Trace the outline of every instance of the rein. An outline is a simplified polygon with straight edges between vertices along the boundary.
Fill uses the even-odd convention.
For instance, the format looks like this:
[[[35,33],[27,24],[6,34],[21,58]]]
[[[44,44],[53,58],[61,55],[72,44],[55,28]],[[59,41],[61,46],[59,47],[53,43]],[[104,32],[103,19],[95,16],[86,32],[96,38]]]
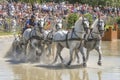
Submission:
[[[92,32],[92,30],[91,29],[89,36],[88,35],[88,39],[91,34],[92,40],[102,40],[100,39],[94,38],[93,34],[92,33],[100,35],[102,38],[102,34],[101,36],[100,32]],[[103,31],[105,30],[100,30]]]
[[[80,41],[79,49],[81,46],[82,42],[84,39],[79,38],[79,37],[75,32],[74,27],[72,30],[71,38],[69,40],[68,37],[69,31],[66,35],[66,44],[67,48],[69,48],[68,41],[76,40]],[[72,37],[74,33],[77,38],[72,38]]]

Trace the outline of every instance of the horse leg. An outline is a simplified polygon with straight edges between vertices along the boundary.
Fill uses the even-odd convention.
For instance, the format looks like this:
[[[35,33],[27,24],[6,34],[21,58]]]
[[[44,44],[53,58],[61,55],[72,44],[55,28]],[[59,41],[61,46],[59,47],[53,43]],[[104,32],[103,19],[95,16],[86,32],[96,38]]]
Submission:
[[[34,43],[36,44],[33,44],[33,46],[35,50],[37,56],[41,56],[42,52],[41,54],[41,49],[39,44],[38,43]]]
[[[27,50],[26,52],[27,48],[27,44],[25,44],[24,47],[24,54],[27,55]]]
[[[75,49],[75,54],[77,58],[77,63],[81,62],[80,61],[79,58],[80,60],[78,53],[79,53],[79,49]]]
[[[24,48],[25,60],[27,62],[29,62],[29,60],[30,54],[29,56],[30,52],[29,50],[32,49],[32,47],[30,43],[31,42],[26,42],[28,43],[24,44]],[[29,48],[30,48],[31,49],[29,49]]]
[[[51,44],[47,44],[47,50],[49,51],[47,55],[49,57],[51,54],[51,49],[52,45]]]
[[[89,58],[89,54],[90,50],[87,49],[86,58],[86,62],[87,62]]]
[[[73,55],[74,49],[70,49],[70,59],[68,63],[66,64],[69,65],[70,65],[73,59]]]
[[[40,61],[40,58],[43,53],[43,47],[40,45],[38,45],[35,50],[36,52],[36,60],[39,61]]]
[[[26,41],[24,44],[24,54],[27,55],[27,50],[29,42],[30,41]]]
[[[41,56],[42,54],[42,50],[41,52],[42,49],[38,47],[38,48],[35,49],[36,53],[37,56]]]
[[[102,65],[101,61],[102,57],[101,56],[102,54],[101,47],[98,47],[94,49],[98,52],[99,56],[97,65],[98,64],[100,67]]]
[[[56,43],[52,43],[51,49],[52,47],[51,51],[52,49],[52,57],[54,58],[56,45],[54,44]]]
[[[40,48],[39,50],[40,46],[37,39],[32,39],[28,42],[30,43],[30,47],[35,50],[36,57],[37,56],[41,56],[41,52]]]
[[[81,46],[80,51],[82,55],[83,62],[83,66],[86,67],[87,66],[86,61],[84,48],[82,47]]]
[[[57,50],[55,60],[52,62],[55,63],[57,61],[58,57],[58,55],[63,63],[63,59],[61,55],[62,54],[60,54],[63,48],[60,44],[57,44]]]
[[[62,63],[64,62],[62,56],[61,57],[61,52],[58,54]],[[60,51],[62,51],[63,47],[62,46]]]

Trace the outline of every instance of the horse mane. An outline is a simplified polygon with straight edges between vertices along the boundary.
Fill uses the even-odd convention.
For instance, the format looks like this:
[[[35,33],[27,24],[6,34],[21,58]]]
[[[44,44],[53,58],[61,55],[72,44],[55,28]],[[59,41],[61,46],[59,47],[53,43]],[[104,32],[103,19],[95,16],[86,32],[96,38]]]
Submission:
[[[96,26],[98,21],[98,19],[96,19],[91,26],[91,28],[95,28],[93,27]]]
[[[76,21],[74,26],[79,25],[81,23],[79,22],[82,18],[83,17],[78,17],[80,18]]]
[[[93,23],[91,26],[91,28],[94,28],[98,23],[98,19],[99,21],[98,17]],[[100,19],[100,21],[105,21],[102,19]]]

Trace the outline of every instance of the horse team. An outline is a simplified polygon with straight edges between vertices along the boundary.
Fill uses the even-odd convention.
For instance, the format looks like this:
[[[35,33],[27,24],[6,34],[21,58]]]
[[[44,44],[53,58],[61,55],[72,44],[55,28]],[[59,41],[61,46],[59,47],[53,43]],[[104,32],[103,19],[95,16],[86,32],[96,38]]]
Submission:
[[[105,29],[104,28],[105,25],[104,20],[100,19],[102,18],[97,18],[90,27],[88,19],[82,16],[75,22],[74,28],[69,31],[61,29],[61,26],[58,26],[63,24],[61,23],[56,23],[57,27],[57,30],[53,29],[49,30],[44,30],[42,25],[43,23],[42,21],[38,21],[38,25],[32,29],[30,28],[25,30],[25,31],[22,36],[23,37],[19,37],[19,42],[18,40],[16,41],[20,43],[15,45],[17,46],[19,45],[18,49],[19,48],[22,49],[27,57],[27,56],[29,53],[27,49],[29,44],[29,48],[36,50],[34,51],[36,52],[31,54],[34,54],[40,58],[41,55],[44,54],[50,55],[54,54],[54,48],[56,48],[56,50],[55,57],[53,63],[56,63],[58,58],[58,56],[63,64],[64,62],[64,60],[61,54],[61,52],[63,49],[64,48],[68,48],[69,50],[69,60],[66,64],[66,65],[70,66],[73,60],[73,56],[75,53],[75,58],[77,58],[77,62],[81,61],[80,60],[78,53],[80,52],[82,56],[83,64],[83,66],[87,66],[87,63],[89,56],[90,51],[94,49],[98,52],[99,56],[98,61],[98,65],[102,65],[101,61],[102,59],[101,55],[102,53],[101,48],[101,44],[102,38],[104,34]],[[54,44],[57,47],[53,47]],[[15,49],[17,49],[16,47]]]

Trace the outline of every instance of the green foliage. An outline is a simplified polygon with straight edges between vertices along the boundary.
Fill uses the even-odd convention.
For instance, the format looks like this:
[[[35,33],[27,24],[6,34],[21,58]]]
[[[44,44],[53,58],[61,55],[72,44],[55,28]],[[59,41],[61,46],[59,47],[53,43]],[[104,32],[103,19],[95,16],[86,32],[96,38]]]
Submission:
[[[116,18],[114,17],[108,16],[106,22],[107,25],[114,25],[112,24],[116,23]]]
[[[119,7],[120,5],[119,3],[120,3],[120,0],[13,0],[13,1],[21,1],[21,2],[27,2],[27,3],[30,3],[33,4],[34,2],[39,2],[39,3],[42,3],[42,2],[50,2],[50,1],[58,2],[59,3],[59,2],[68,1],[68,2],[73,4],[77,2],[82,4],[88,4],[93,6],[99,6],[100,4],[101,6],[106,6],[107,5],[107,6],[116,6]],[[5,0],[0,0],[0,2],[5,1]],[[10,0],[7,0],[7,1],[10,1]],[[12,0],[11,0],[12,1]]]
[[[116,24],[117,22],[119,29],[120,27],[120,16],[116,18]]]
[[[120,24],[120,17],[117,17],[116,20],[117,24]]]
[[[75,23],[79,17],[78,16],[76,13],[71,13],[70,15],[69,13],[68,20],[68,27],[66,28],[72,28],[72,25],[73,27]]]
[[[92,15],[93,14],[88,13],[84,14],[84,17],[88,19],[91,25],[93,23],[93,19]]]
[[[19,1],[29,3],[33,4],[35,2],[41,3],[45,1],[46,0],[21,0]]]
[[[10,32],[0,31],[0,36],[7,35],[12,35],[12,32]]]
[[[73,4],[74,3],[78,2],[79,3],[84,4],[88,4],[93,6],[97,6],[101,5],[102,6],[107,6],[105,5],[110,6],[110,5],[113,6],[118,6],[119,8],[120,4],[119,5],[120,1],[120,0],[64,0],[67,1]]]
[[[113,30],[114,26],[112,25],[106,25],[105,28],[105,30],[109,29],[111,27]]]

